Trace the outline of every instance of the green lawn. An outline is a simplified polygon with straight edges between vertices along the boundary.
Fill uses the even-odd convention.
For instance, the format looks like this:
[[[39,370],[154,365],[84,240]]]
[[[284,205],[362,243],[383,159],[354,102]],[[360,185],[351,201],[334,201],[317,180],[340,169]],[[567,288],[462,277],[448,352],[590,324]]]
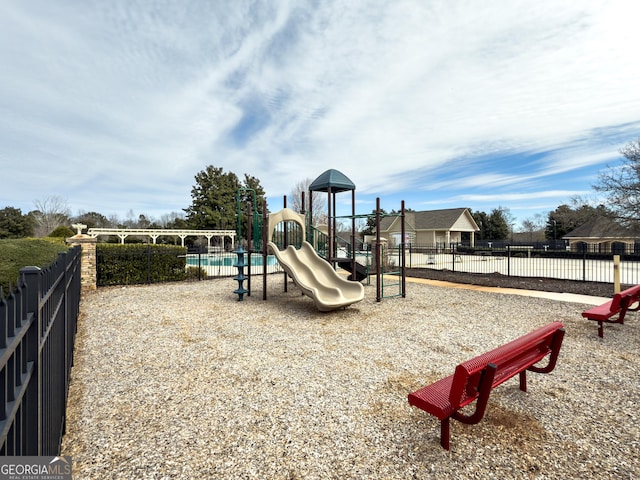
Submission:
[[[67,251],[70,247],[60,238],[26,238],[22,239],[0,239],[0,285],[7,294],[9,285],[15,286],[18,278],[20,269],[25,266],[34,266],[45,267],[55,261],[59,252]]]

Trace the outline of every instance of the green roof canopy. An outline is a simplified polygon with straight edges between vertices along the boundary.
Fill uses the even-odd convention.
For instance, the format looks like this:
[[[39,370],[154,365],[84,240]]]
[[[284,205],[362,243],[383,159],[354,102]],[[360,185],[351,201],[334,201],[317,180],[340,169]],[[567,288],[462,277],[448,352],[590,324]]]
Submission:
[[[327,192],[330,188],[333,193],[345,191],[352,191],[356,189],[355,185],[349,178],[339,171],[334,169],[329,169],[323,173],[312,182],[309,187],[309,191],[320,191]]]

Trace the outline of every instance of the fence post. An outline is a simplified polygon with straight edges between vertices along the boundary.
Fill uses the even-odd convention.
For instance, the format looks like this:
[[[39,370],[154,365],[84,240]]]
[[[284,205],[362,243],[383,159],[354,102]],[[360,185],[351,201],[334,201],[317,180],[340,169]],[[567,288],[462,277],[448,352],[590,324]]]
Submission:
[[[450,249],[452,256],[452,271],[455,271],[455,261],[456,253],[450,244]]]
[[[511,250],[511,246],[509,245],[506,246],[507,254],[507,276],[510,276],[510,268]]]
[[[146,270],[147,284],[151,284],[151,248],[149,242],[147,242],[147,257]]]
[[[620,255],[614,255],[613,258],[614,280],[614,294],[621,291],[620,279],[621,273],[621,268]]]
[[[28,440],[26,444],[26,455],[35,456],[42,456],[42,404],[41,400],[42,390],[42,367],[40,347],[40,340],[42,333],[42,318],[40,306],[40,301],[42,297],[42,271],[39,267],[27,266],[19,271],[27,292],[26,313],[34,315],[34,319],[27,333],[27,361],[34,362],[34,374],[25,395],[28,412],[25,416],[27,425],[26,429]]]
[[[97,239],[86,234],[78,233],[72,237],[65,239],[67,243],[73,246],[80,245],[82,250],[81,269],[81,288],[84,290],[96,290],[97,286],[96,250]]]

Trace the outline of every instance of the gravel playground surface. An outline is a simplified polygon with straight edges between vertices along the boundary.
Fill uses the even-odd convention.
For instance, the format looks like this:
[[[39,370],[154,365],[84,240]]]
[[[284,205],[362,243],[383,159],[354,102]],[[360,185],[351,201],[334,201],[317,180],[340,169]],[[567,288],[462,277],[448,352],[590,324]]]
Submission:
[[[640,479],[640,390],[639,369],[640,322],[634,312],[623,325],[606,325],[604,339],[597,337],[597,323],[582,319],[581,312],[591,306],[531,297],[458,289],[407,282],[407,297],[375,301],[375,285],[366,286],[366,300],[345,309],[320,314],[291,282],[285,294],[281,274],[268,278],[268,300],[263,302],[260,277],[252,295],[240,303],[232,292],[238,284],[230,279],[174,284],[104,288],[83,297],[69,397],[67,427],[61,454],[73,456],[74,479],[246,479],[573,478]],[[485,419],[475,426],[451,422],[451,450],[447,452],[439,446],[439,423],[436,418],[408,405],[407,394],[452,373],[456,365],[556,319],[565,323],[566,333],[556,370],[549,374],[528,374],[528,393],[520,392],[516,377],[492,391]]]

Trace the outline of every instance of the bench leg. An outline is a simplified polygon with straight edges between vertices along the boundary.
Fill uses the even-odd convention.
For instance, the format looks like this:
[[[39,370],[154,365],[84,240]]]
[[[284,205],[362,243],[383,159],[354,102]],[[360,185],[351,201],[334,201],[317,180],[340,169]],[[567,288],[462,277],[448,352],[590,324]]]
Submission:
[[[602,321],[598,321],[598,336],[601,338],[603,338],[603,323]]]
[[[450,417],[441,420],[441,445],[444,449],[449,450],[450,448]]]
[[[525,392],[527,391],[526,372],[526,370],[523,370],[523,371],[519,373],[519,384],[520,390],[521,390]]]

